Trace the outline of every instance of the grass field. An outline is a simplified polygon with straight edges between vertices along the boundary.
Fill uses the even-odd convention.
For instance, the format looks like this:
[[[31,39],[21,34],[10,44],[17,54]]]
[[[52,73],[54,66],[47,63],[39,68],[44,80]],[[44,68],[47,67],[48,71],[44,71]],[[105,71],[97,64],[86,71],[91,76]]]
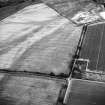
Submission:
[[[32,77],[19,76],[7,75],[8,76],[5,75],[0,82],[1,86],[0,84],[0,105],[8,105],[6,104],[11,105],[54,105],[57,101],[59,94],[60,91],[62,87],[65,83],[60,80],[47,78],[43,78],[35,77],[36,76]]]
[[[71,82],[70,92],[68,100],[68,104],[66,105],[105,105],[105,99],[104,101],[105,93],[104,95],[105,91],[105,83],[98,82],[88,81],[86,80],[72,79]]]

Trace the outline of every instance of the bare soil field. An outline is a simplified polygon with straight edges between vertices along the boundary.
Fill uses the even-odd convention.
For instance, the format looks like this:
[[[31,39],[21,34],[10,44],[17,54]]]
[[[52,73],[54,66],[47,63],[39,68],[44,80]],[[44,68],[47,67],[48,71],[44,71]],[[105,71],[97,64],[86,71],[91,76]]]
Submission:
[[[55,11],[44,4],[40,2],[40,4],[31,5],[12,15],[2,20],[0,24],[0,68],[3,69],[19,70],[26,71],[40,72],[45,73],[49,73],[47,74],[53,73],[56,75],[58,75],[62,73],[67,74],[69,74],[70,70],[69,65],[76,50],[77,46],[82,30],[82,25],[81,27],[77,27],[68,20],[65,18],[61,16]]]

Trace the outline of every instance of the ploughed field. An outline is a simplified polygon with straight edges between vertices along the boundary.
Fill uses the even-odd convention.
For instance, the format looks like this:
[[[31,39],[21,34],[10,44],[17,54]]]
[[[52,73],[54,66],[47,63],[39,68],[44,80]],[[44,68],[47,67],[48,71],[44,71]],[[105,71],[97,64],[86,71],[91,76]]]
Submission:
[[[86,70],[83,74],[83,78],[91,80],[104,81],[105,81],[105,58],[104,60],[105,56],[105,43],[104,45],[105,41],[104,42],[105,38],[105,22],[98,22],[100,23],[95,23],[90,25],[89,24],[85,33],[83,42],[80,53],[80,58],[89,60],[88,65]]]
[[[82,47],[82,49],[80,53],[80,57],[85,59],[89,59],[90,61],[88,66],[88,70],[89,69],[93,71],[97,71],[104,72],[105,66],[105,59],[104,61],[105,55],[105,43],[104,45],[105,41],[104,43],[105,37],[105,23],[103,22],[99,22],[101,23],[95,23],[91,25],[90,24],[87,28],[87,32],[86,30],[84,41]]]
[[[40,3],[41,4],[36,4],[28,6],[27,7],[8,17],[0,21],[0,69],[5,69],[23,71],[30,71],[35,72],[46,73],[48,74],[52,72],[56,75],[58,75],[62,73],[67,74],[69,74],[70,70],[69,65],[76,50],[77,45],[81,34],[82,29],[82,25],[81,27],[77,27],[68,20],[65,18],[61,16],[55,11],[44,4]]]

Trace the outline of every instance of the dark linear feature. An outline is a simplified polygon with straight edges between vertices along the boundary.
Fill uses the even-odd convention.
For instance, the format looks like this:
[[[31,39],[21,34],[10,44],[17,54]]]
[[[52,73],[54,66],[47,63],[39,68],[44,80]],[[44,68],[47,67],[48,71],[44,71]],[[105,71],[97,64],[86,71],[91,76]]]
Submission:
[[[53,78],[58,79],[62,79],[66,80],[66,76],[63,74],[59,75],[55,75],[52,73],[49,74],[36,72],[24,71],[11,70],[7,69],[0,69],[0,73],[4,73],[12,75],[17,75],[24,76],[22,75],[27,76],[39,76]]]

